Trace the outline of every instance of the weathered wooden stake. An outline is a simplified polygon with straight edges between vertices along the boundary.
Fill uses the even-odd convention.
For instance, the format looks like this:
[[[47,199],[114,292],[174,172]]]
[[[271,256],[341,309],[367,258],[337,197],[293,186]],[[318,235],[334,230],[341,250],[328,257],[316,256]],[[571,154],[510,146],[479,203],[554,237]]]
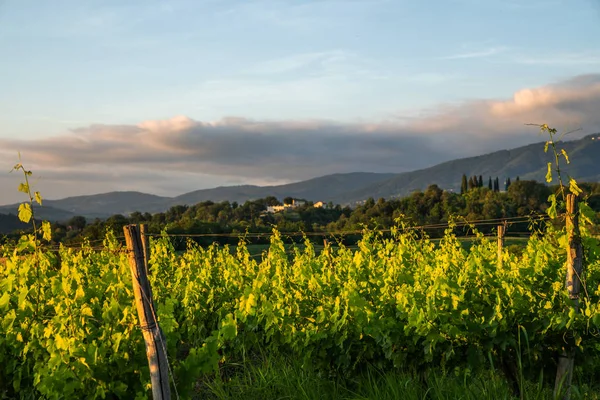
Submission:
[[[140,232],[142,243],[143,252],[144,258],[144,262],[147,276],[148,275],[150,275],[149,261],[150,259],[150,251],[149,240],[147,235],[147,225],[145,224],[140,224]]]
[[[505,229],[504,225],[498,225],[497,228],[497,234],[498,240],[497,238],[498,246],[498,252],[497,256],[498,262],[498,267],[502,266],[502,257],[504,242]]]
[[[583,269],[583,252],[578,221],[578,210],[577,197],[572,194],[567,194],[567,212],[566,223],[568,238],[567,260],[566,287],[571,300],[573,309],[577,312],[579,308],[579,296],[581,284],[580,279]],[[570,399],[572,378],[574,365],[575,346],[571,338],[570,342],[563,348],[558,360],[557,373],[556,377],[554,394],[555,398],[559,395],[562,389],[564,389],[564,394],[562,398],[566,400]]]
[[[168,363],[166,351],[166,342],[159,327],[153,301],[152,292],[148,279],[144,251],[143,239],[137,225],[126,225],[124,230],[127,247],[129,254],[129,260],[132,276],[135,301],[141,328],[145,343],[151,378],[153,400],[170,400],[170,393],[168,367]]]

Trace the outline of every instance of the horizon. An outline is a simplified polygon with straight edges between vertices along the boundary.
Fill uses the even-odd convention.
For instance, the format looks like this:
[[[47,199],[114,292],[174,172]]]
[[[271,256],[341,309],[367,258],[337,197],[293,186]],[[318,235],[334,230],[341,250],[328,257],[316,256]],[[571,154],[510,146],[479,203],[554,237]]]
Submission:
[[[0,64],[0,73],[7,78],[0,96],[0,152],[7,172],[16,162],[20,150],[25,167],[33,171],[33,185],[45,198],[52,199],[117,191],[135,191],[163,196],[220,186],[288,184],[335,173],[364,172],[400,173],[429,167],[439,163],[539,142],[538,130],[525,123],[546,123],[562,132],[582,128],[574,137],[600,133],[600,53],[594,39],[600,36],[600,3],[595,0],[490,1],[458,0],[430,4],[384,0],[246,1],[91,1],[84,4],[70,0],[48,3],[8,0],[0,3],[0,50],[8,60]],[[23,198],[17,191],[20,175],[0,173],[0,205],[16,203]]]
[[[44,200],[53,201],[63,200],[80,197],[90,197],[106,195],[117,193],[132,193],[155,196],[168,199],[174,199],[197,191],[247,186],[260,188],[277,187],[280,185],[261,185],[239,184],[237,185],[217,186],[200,189],[195,189],[188,191],[175,194],[165,195],[158,195],[154,193],[143,192],[134,190],[116,190],[105,192],[89,193],[57,198],[44,198]],[[347,172],[324,175],[314,176],[306,179],[280,184],[283,185],[300,183],[329,176],[355,174],[391,174],[395,175],[398,173],[387,172],[351,171]],[[594,140],[597,139],[600,141],[600,131],[598,132],[589,134],[579,138],[565,137],[557,140],[556,143],[575,141],[581,140],[590,137]],[[474,158],[484,156],[502,151],[510,151],[521,147],[501,149],[488,153],[468,157],[460,158],[463,159]],[[8,203],[0,204],[0,207],[17,204],[23,202],[22,200],[12,203]],[[432,166],[425,169],[450,162],[456,161],[461,159],[455,159],[432,165]],[[524,146],[535,145],[541,145],[545,141],[539,141]],[[420,170],[404,171],[408,173]],[[455,189],[447,189],[441,188],[445,190],[453,191]],[[540,183],[548,184],[545,181]],[[588,182],[579,182],[583,184]]]

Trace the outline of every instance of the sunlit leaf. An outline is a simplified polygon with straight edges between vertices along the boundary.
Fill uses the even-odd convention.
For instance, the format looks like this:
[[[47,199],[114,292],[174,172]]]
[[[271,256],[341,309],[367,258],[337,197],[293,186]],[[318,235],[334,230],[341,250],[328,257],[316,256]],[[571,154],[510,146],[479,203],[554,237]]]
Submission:
[[[18,217],[22,222],[29,223],[31,219],[33,214],[32,209],[29,203],[23,203],[19,206],[18,213]]]
[[[547,171],[546,176],[545,178],[548,183],[552,181],[552,163],[550,162],[548,162],[547,167]]]
[[[557,216],[557,203],[556,196],[555,194],[551,194],[548,198],[548,202],[551,204],[547,210],[547,214],[552,218],[556,218]]]
[[[577,196],[582,193],[582,191],[578,186],[576,181],[572,178],[570,178],[569,185],[569,190],[576,196]]]
[[[8,304],[9,303],[10,297],[9,293],[5,292],[0,298],[0,309],[5,309]]]
[[[42,224],[42,227],[43,239],[47,241],[50,241],[52,237],[51,225],[50,222],[46,221],[45,220]]]
[[[42,198],[39,192],[37,190],[34,195],[35,201],[40,205],[42,205]]]

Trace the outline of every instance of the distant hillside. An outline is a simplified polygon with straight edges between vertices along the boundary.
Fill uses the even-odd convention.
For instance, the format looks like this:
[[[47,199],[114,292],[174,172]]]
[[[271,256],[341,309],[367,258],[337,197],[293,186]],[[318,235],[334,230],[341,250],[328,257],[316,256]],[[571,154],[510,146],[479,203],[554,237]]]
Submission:
[[[36,216],[53,221],[64,221],[76,215],[82,215],[88,218],[104,218],[117,214],[127,215],[135,211],[155,213],[165,211],[175,205],[192,205],[208,200],[216,202],[227,201],[242,203],[246,201],[271,196],[275,196],[281,199],[288,196],[317,201],[326,201],[341,196],[349,191],[391,178],[396,174],[358,172],[358,173],[337,174],[329,175],[300,182],[276,186],[267,186],[263,187],[250,185],[223,187],[193,191],[173,198],[157,196],[138,192],[115,192],[93,195],[71,197],[59,200],[45,200],[42,207],[36,212]],[[18,204],[0,206],[0,213],[17,213]]]
[[[116,214],[128,214],[135,211],[143,211],[156,212],[165,210],[165,205],[172,199],[168,197],[164,197],[132,191],[125,191],[121,192],[115,192],[93,195],[71,197],[59,200],[48,200],[44,201],[44,206],[48,206],[64,210],[74,215],[83,215],[90,218],[98,217],[102,218]]]
[[[65,221],[74,216],[78,215],[82,215],[88,218],[105,218],[115,214],[128,214],[134,211],[139,210],[153,212],[159,212],[164,210],[170,198],[157,196],[138,192],[111,192],[102,194],[71,197],[59,200],[43,200],[43,206],[36,206],[35,211],[36,217],[52,221]],[[17,213],[18,204],[12,205],[0,206],[0,213]]]
[[[78,214],[72,213],[59,208],[48,205],[46,204],[50,202],[43,201],[44,207],[40,206],[34,205],[34,211],[36,219],[52,221],[65,221]],[[14,205],[0,206],[0,215],[5,215],[9,214],[18,215],[18,204]],[[0,226],[0,230],[3,228]]]
[[[351,190],[384,181],[397,175],[396,174],[374,173],[358,173],[334,174],[295,183],[275,186],[267,186],[263,187],[246,185],[242,186],[224,187],[194,191],[174,198],[170,201],[170,205],[183,204],[193,205],[203,201],[211,200],[215,202],[228,201],[242,203],[249,200],[273,196],[282,199],[289,196],[314,201],[327,201],[342,197]]]
[[[12,214],[0,214],[0,234],[6,234],[18,230],[24,229],[28,229],[29,225],[24,223],[20,221],[16,215]]]
[[[501,185],[508,176],[513,180],[518,176],[522,179],[528,179],[544,182],[547,169],[547,163],[554,161],[550,150],[545,154],[543,150],[543,143],[538,143],[509,150],[504,150],[484,155],[450,161],[425,169],[398,174],[388,180],[364,187],[334,199],[334,201],[357,202],[372,197],[376,199],[381,197],[386,198],[405,196],[416,190],[423,190],[432,184],[436,184],[443,189],[450,190],[460,190],[461,176],[465,173],[468,177],[481,174],[486,185],[489,177],[499,177]],[[586,136],[579,140],[558,143],[558,149],[564,148],[568,153],[571,163],[563,167],[563,179],[570,175],[582,182],[600,182],[600,134]],[[565,163],[561,156],[561,163]]]
[[[261,187],[248,185],[214,188],[194,191],[173,198],[157,196],[138,192],[116,192],[94,195],[72,197],[60,200],[46,200],[43,207],[36,207],[36,217],[56,221],[64,221],[75,215],[104,218],[116,214],[128,214],[134,211],[147,212],[162,212],[175,205],[191,205],[208,200],[216,202],[227,201],[242,203],[246,201],[271,196],[281,199],[288,196],[315,201],[333,202],[337,204],[352,204],[370,198],[387,198],[403,196],[417,190],[423,190],[433,183],[447,190],[459,190],[462,174],[483,176],[485,185],[490,176],[503,182],[507,177],[514,179],[518,176],[522,179],[532,179],[543,182],[548,162],[552,162],[552,154],[543,152],[543,142],[508,150],[503,150],[484,155],[450,161],[429,168],[398,174],[366,173],[360,172],[328,175],[300,182],[283,185]],[[559,148],[566,148],[572,163],[564,168],[565,175],[570,174],[580,181],[600,182],[600,133],[582,139],[560,143]],[[0,214],[16,214],[18,205],[0,206]]]

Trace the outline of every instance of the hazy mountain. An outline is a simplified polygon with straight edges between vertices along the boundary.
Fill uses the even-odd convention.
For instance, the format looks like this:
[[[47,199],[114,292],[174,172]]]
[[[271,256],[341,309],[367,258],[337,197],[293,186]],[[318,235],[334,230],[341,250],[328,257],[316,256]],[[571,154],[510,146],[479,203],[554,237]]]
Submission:
[[[273,196],[282,199],[289,196],[314,201],[328,201],[335,198],[343,197],[349,190],[381,182],[396,176],[396,174],[356,172],[352,173],[328,175],[304,181],[282,185],[261,187],[248,185],[216,188],[195,191],[173,198],[169,204],[186,204],[190,205],[209,200],[216,202],[227,201],[242,203],[249,200]]]
[[[78,215],[56,207],[48,206],[45,201],[43,206],[34,205],[34,214],[36,219],[52,221],[64,221],[76,215]],[[18,214],[18,210],[19,204],[14,205],[0,206],[0,215],[4,216],[13,214],[11,215],[15,217],[15,219]],[[4,225],[0,224],[0,232],[4,227]]]
[[[15,231],[15,230],[28,229],[30,225],[21,222],[17,216],[13,214],[0,214],[0,234],[6,234]]]
[[[518,176],[522,179],[535,180],[541,182],[545,182],[548,161],[554,163],[554,155],[551,148],[544,154],[544,143],[539,143],[508,150],[503,150],[484,155],[450,161],[429,168],[398,174],[388,180],[364,187],[334,199],[336,201],[356,202],[371,197],[376,199],[382,197],[386,198],[404,196],[416,190],[423,190],[432,184],[436,184],[443,189],[456,191],[460,190],[462,174],[483,176],[484,185],[487,185],[489,177],[498,177],[503,188],[504,180],[510,177],[513,181]],[[562,175],[567,183],[569,175],[582,182],[600,182],[600,134],[594,134],[576,141],[561,142],[557,144],[558,151],[564,148],[568,155],[571,162],[568,166],[562,156],[560,160],[563,165]]]
[[[543,153],[543,142],[508,150],[503,150],[484,155],[450,161],[425,169],[397,174],[367,173],[360,172],[328,175],[300,182],[283,185],[261,187],[248,185],[223,187],[193,191],[173,198],[157,196],[138,192],[114,192],[95,195],[71,197],[60,200],[46,200],[43,207],[36,207],[36,217],[56,221],[63,221],[75,215],[83,215],[90,218],[122,214],[126,215],[134,211],[147,212],[160,212],[180,203],[190,205],[209,200],[217,202],[228,200],[242,203],[249,200],[273,196],[283,199],[288,196],[315,201],[333,202],[339,204],[351,204],[370,198],[388,198],[406,195],[415,190],[423,190],[433,183],[447,190],[459,190],[462,174],[482,176],[486,185],[489,177],[501,179],[501,187],[508,176],[513,180],[518,176],[522,179],[532,179],[543,182],[547,169],[547,162],[553,162],[553,153]],[[569,174],[581,181],[600,181],[600,133],[582,139],[560,143],[557,148],[566,150],[572,163],[563,170],[564,178]],[[16,215],[18,205],[0,206],[0,213]]]
[[[35,206],[34,210],[36,217],[53,221],[64,221],[76,215],[82,215],[88,218],[104,218],[116,214],[128,214],[134,211],[139,210],[153,212],[164,211],[165,205],[171,198],[158,196],[137,192],[111,192],[102,194],[70,197],[58,200],[43,200],[43,206]],[[14,205],[0,206],[0,213],[17,213],[18,204]]]
[[[136,192],[115,192],[93,195],[71,197],[59,200],[45,200],[42,207],[36,207],[36,216],[54,221],[63,221],[75,215],[82,215],[88,218],[103,218],[116,214],[122,214],[127,215],[134,211],[147,212],[151,213],[164,211],[175,205],[191,205],[208,200],[216,202],[227,201],[242,203],[248,200],[263,198],[269,196],[275,196],[281,199],[288,196],[317,201],[325,201],[342,196],[349,191],[391,178],[396,174],[360,173],[335,174],[312,179],[305,181],[283,185],[262,187],[249,185],[213,188],[190,192],[173,198],[163,197]],[[0,206],[0,213],[16,213],[18,205]]]
[[[71,197],[59,200],[47,200],[43,204],[62,209],[76,215],[84,215],[88,217],[104,217],[116,214],[129,214],[135,211],[141,211],[156,212],[161,211],[165,208],[165,204],[172,198],[159,196],[132,191],[114,192],[92,195]]]

